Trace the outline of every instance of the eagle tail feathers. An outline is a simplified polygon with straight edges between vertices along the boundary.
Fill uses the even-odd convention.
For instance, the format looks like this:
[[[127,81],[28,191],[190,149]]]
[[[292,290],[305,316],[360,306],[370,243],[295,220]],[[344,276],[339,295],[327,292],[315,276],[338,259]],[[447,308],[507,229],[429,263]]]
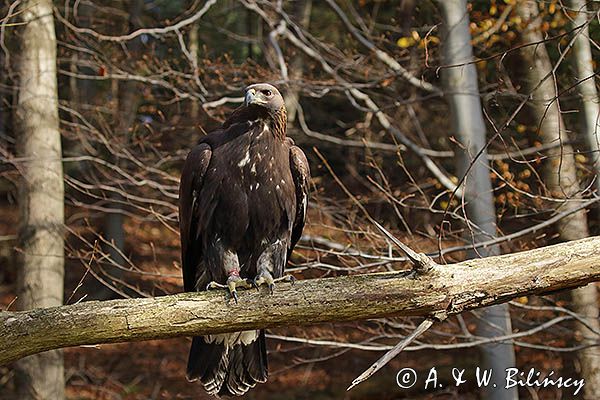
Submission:
[[[227,395],[241,396],[258,383],[265,383],[268,373],[265,336],[264,331],[248,331],[225,334],[193,337],[187,368],[187,377],[189,381],[199,380],[209,394],[218,396]]]

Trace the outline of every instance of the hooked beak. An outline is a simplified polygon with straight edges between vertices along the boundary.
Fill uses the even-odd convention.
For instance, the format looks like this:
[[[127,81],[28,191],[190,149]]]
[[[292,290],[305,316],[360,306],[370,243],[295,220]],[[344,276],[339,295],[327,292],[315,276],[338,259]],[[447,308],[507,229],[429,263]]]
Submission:
[[[251,88],[246,91],[244,103],[245,103],[245,106],[248,106],[252,104],[262,104],[263,102],[256,94],[256,90]]]

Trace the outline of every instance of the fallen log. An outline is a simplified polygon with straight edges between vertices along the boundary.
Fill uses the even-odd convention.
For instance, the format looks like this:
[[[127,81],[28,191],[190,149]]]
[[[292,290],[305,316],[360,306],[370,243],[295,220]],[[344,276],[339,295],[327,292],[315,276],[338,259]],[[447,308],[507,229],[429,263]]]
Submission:
[[[366,319],[390,316],[419,316],[441,319],[448,315],[504,302],[528,294],[545,294],[559,290],[578,287],[600,279],[600,236],[512,254],[471,260],[449,265],[432,264],[431,268],[407,272],[390,272],[297,281],[293,286],[287,283],[280,283],[271,296],[266,289],[239,291],[239,303],[226,298],[224,291],[185,293],[160,297],[84,302],[71,305],[17,312],[0,312],[0,366],[29,355],[63,347],[201,335],[252,329]]]

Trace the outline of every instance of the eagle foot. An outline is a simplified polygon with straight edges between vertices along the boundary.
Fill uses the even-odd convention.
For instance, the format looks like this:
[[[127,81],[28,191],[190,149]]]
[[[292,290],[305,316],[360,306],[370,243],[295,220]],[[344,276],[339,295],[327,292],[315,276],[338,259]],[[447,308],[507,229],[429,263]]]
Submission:
[[[260,285],[266,284],[269,290],[271,295],[273,294],[274,290],[275,283],[285,281],[290,282],[292,286],[295,282],[295,277],[291,275],[286,275],[276,279],[273,278],[270,272],[266,271],[260,271],[258,275],[254,279],[252,282],[252,286],[258,290]]]
[[[214,289],[226,289],[237,305],[238,301],[237,288],[249,288],[253,287],[253,282],[248,279],[243,279],[236,275],[230,275],[227,280],[225,285],[219,283],[214,281],[210,282],[207,286],[207,290]]]

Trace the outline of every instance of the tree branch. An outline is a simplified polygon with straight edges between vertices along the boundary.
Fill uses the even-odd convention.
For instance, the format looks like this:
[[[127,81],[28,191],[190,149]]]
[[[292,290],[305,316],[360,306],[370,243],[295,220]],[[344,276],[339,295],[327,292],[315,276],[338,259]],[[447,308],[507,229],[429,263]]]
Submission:
[[[424,316],[430,318],[505,302],[527,294],[540,294],[580,286],[600,279],[600,236],[513,254],[472,260],[450,265],[435,265],[426,273],[412,275],[407,272],[390,272],[299,281],[292,287],[288,284],[280,284],[272,295],[252,290],[241,292],[239,302],[226,301],[223,292],[188,293],[152,298],[97,301],[30,311],[0,313],[0,366],[25,356],[56,348],[103,343],[123,342],[217,333],[262,328],[375,318],[387,316]]]

